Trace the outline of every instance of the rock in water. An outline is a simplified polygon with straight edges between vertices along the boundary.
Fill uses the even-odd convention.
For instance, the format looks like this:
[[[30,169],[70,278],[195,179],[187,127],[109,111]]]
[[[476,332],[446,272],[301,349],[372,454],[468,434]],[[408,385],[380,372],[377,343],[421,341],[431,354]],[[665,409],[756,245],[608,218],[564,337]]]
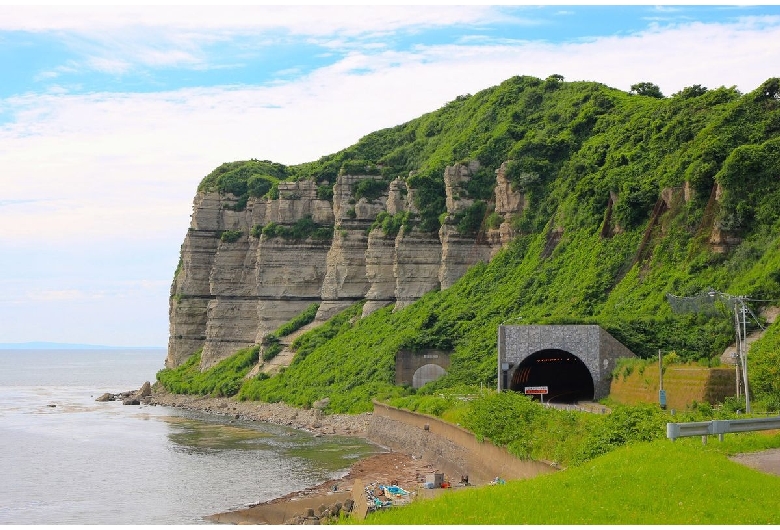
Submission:
[[[139,397],[147,397],[152,395],[152,393],[151,386],[149,381],[146,381],[142,386],[139,391],[137,395]]]

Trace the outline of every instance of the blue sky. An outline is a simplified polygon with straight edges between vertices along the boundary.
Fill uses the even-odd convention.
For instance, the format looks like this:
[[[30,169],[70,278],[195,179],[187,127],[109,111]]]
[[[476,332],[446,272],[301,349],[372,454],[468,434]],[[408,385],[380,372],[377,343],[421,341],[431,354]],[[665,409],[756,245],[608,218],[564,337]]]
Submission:
[[[0,342],[43,341],[155,346],[167,344],[168,292],[199,180],[222,162],[255,158],[290,164],[308,161],[344,148],[371,131],[399,124],[438,108],[459,95],[478,92],[514,75],[562,75],[568,80],[593,80],[624,90],[639,81],[655,82],[667,96],[693,83],[709,87],[734,86],[746,93],[780,72],[780,6],[618,6],[557,5],[537,6],[348,6],[126,7],[112,6],[27,8],[0,4],[0,285]]]

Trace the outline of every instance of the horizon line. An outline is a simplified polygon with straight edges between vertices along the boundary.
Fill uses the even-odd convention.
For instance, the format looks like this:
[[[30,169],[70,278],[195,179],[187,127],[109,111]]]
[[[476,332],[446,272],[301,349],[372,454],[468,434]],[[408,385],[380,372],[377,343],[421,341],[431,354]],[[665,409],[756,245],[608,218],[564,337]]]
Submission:
[[[110,345],[92,344],[76,343],[60,342],[38,341],[27,341],[29,342],[0,343],[0,349],[166,349],[168,346],[130,346]]]

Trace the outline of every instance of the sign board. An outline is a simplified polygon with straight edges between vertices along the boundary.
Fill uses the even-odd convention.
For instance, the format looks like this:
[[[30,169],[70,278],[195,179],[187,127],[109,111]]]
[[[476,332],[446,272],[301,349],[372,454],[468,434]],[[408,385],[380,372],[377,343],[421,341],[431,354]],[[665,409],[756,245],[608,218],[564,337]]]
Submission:
[[[543,395],[548,394],[548,386],[534,386],[532,387],[525,387],[523,392],[527,395]]]

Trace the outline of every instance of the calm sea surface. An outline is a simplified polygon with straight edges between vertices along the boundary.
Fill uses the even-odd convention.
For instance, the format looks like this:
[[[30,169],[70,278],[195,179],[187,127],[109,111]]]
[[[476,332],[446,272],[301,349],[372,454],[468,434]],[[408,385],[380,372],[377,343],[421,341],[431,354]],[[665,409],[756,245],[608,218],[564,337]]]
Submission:
[[[375,447],[358,438],[334,437],[315,438],[307,433],[267,424],[256,424],[157,406],[124,406],[119,402],[98,403],[94,399],[103,393],[139,389],[144,381],[153,382],[165,359],[165,350],[0,350],[0,524],[201,524],[205,516],[263,501],[342,475],[352,462],[377,451]]]

